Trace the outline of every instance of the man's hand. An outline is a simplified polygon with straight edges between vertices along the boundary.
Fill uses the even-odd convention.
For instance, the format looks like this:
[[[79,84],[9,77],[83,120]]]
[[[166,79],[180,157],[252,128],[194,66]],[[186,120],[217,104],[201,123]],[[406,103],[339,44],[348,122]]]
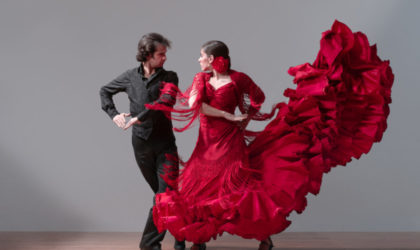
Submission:
[[[131,119],[127,122],[127,124],[122,128],[125,130],[126,130],[131,127],[131,126],[135,124],[140,124],[141,122],[137,119],[139,118],[135,117]]]
[[[113,117],[113,122],[120,128],[124,128],[125,126],[125,117],[127,117],[131,116],[130,114],[126,113],[121,113]]]

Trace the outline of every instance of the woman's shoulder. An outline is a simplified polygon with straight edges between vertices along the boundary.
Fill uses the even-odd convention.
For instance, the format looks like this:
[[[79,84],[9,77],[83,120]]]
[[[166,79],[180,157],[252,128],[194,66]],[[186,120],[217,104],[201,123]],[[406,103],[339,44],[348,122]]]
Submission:
[[[234,81],[238,83],[243,82],[245,79],[245,81],[250,79],[250,78],[246,73],[234,70],[230,70],[230,76],[232,79]]]
[[[211,75],[211,73],[202,71],[200,72],[198,72],[194,77],[194,81],[200,80],[204,80],[207,81],[210,79]]]
[[[197,75],[194,76],[210,76],[211,73],[209,72],[203,71],[201,71],[195,74]]]
[[[210,78],[210,74],[206,72],[197,72],[193,79],[193,83],[191,83],[197,87],[200,86],[204,86],[204,85]]]
[[[211,73],[203,71],[196,73],[195,78],[198,77],[208,77],[208,79],[211,75]]]

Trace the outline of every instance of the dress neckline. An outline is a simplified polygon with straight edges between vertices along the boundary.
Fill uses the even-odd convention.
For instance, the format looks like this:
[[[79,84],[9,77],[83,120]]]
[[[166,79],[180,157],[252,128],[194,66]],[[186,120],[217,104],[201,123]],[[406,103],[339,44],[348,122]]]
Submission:
[[[209,86],[215,91],[216,91],[224,87],[232,84],[233,82],[233,80],[231,80],[231,81],[217,88],[216,88],[208,81],[206,81]]]

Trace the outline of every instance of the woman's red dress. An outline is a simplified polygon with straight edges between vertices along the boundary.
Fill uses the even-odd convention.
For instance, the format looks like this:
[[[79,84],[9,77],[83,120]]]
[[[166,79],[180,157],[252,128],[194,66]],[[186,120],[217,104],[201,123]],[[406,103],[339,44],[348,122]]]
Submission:
[[[284,94],[290,102],[276,104],[277,114],[262,132],[252,134],[237,124],[226,119],[199,114],[200,127],[196,146],[180,175],[175,189],[157,195],[154,210],[154,220],[159,230],[169,230],[179,241],[184,239],[197,243],[206,242],[225,232],[248,238],[262,240],[287,228],[291,222],[286,219],[292,211],[302,212],[306,205],[307,193],[318,194],[323,174],[330,171],[331,167],[343,165],[369,151],[373,143],[380,141],[387,125],[386,121],[389,111],[390,96],[393,77],[389,62],[380,60],[376,53],[376,47],[369,45],[366,35],[353,32],[345,25],[336,21],[330,30],[323,33],[319,54],[313,64],[306,63],[289,69],[289,74],[295,77],[296,89],[287,89]],[[192,86],[198,93],[196,115],[201,103],[206,103],[218,109],[233,113],[237,107],[252,119],[263,120],[274,115],[258,113],[259,109],[264,100],[264,93],[246,74],[231,70],[232,82],[217,89],[209,84],[210,73],[197,73]],[[253,140],[247,144],[245,138],[250,135],[254,135]]]

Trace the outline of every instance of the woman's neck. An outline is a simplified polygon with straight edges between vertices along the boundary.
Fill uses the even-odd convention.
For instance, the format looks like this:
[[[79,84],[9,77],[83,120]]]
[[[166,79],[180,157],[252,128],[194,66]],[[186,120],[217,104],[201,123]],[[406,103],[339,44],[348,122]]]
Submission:
[[[213,69],[212,72],[213,73],[213,77],[217,80],[225,78],[229,76],[229,71],[226,71],[222,73],[220,73]]]

